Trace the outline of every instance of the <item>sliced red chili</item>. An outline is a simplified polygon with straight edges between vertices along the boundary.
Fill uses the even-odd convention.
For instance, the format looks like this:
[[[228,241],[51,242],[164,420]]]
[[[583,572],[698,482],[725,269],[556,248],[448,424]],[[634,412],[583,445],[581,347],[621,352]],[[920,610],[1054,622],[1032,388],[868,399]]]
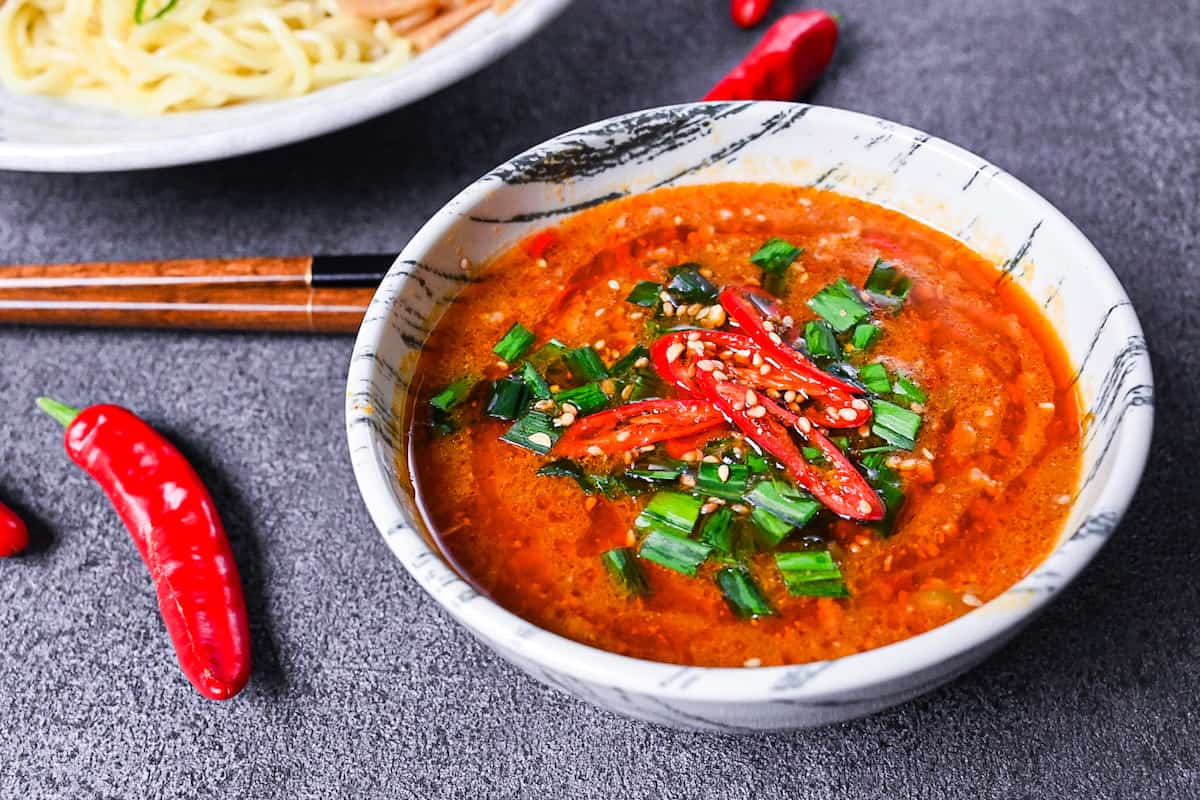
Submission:
[[[532,259],[539,259],[543,257],[548,249],[558,241],[559,235],[556,229],[552,228],[548,228],[530,237],[525,244],[525,250],[528,256]]]
[[[685,454],[701,448],[710,441],[720,438],[728,433],[728,429],[724,426],[717,426],[692,435],[670,439],[663,442],[663,447],[666,454],[672,458],[681,459]]]
[[[773,0],[731,0],[731,17],[738,26],[745,28],[753,28],[761,22],[768,12],[773,4]]]
[[[718,380],[710,371],[698,370],[696,374],[697,389],[751,439],[780,462],[798,483],[834,513],[850,519],[867,520],[881,519],[885,512],[882,502],[863,477],[834,445],[808,421],[780,407],[768,398],[755,394],[753,405],[747,405],[747,390],[745,386],[729,381]],[[824,476],[803,458],[780,419],[793,421],[801,435],[820,450],[831,465],[830,476]],[[763,407],[763,412],[752,412],[755,406]]]
[[[650,346],[650,357],[655,370],[664,381],[689,395],[695,393],[695,385],[690,373],[694,373],[694,352],[689,354],[688,347],[691,342],[699,342],[701,347],[711,344],[724,350],[735,350],[749,353],[756,349],[754,342],[744,335],[725,331],[673,331],[660,337]]]
[[[633,403],[581,418],[570,426],[554,447],[556,453],[571,457],[622,452],[646,445],[694,435],[726,423],[725,417],[708,402],[680,399],[653,399]]]
[[[783,313],[774,299],[764,293],[744,287],[728,287],[720,293],[719,300],[726,312],[758,346],[763,354],[804,379],[808,385],[792,387],[798,391],[802,390],[809,396],[822,396],[820,412],[814,414],[814,421],[826,426],[840,428],[859,427],[871,419],[870,405],[862,401],[855,402],[855,396],[865,393],[863,389],[827,373],[793,348],[785,344],[777,328],[782,326]]]

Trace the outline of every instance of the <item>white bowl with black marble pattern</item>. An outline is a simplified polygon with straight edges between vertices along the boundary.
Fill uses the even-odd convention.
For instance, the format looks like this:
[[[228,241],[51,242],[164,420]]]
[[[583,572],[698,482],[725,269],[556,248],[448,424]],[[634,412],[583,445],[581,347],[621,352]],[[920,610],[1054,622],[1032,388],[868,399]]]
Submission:
[[[585,126],[538,146],[507,162],[465,189],[430,220],[404,249],[374,299],[355,346],[347,393],[347,429],[354,470],[370,514],[396,557],[445,610],[490,647],[538,680],[617,713],[676,727],[734,732],[799,728],[846,720],[905,701],[962,674],[1009,640],[1081,571],[1110,536],[1134,494],[1149,449],[1153,412],[1152,374],[1142,331],[1129,299],[1100,254],[1066,218],[1029,188],[981,158],[924,133],[876,118],[829,108],[777,103],[690,104],[647,110]],[[826,188],[893,208],[954,236],[990,258],[1042,304],[1066,345],[1088,416],[1082,476],[1064,531],[1054,551],[1029,575],[997,598],[946,625],[889,646],[830,661],[771,668],[700,668],[645,661],[601,651],[535,627],[482,595],[455,573],[421,534],[409,479],[397,454],[407,438],[400,414],[427,327],[476,267],[532,231],[583,208],[659,186],[732,181],[780,181]]]

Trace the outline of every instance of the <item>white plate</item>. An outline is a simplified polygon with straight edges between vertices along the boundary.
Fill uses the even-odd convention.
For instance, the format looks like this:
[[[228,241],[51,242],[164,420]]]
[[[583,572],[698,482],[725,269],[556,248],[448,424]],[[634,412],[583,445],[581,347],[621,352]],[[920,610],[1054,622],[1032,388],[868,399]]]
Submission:
[[[52,98],[18,95],[0,88],[0,169],[59,172],[98,172],[171,166],[234,156],[296,142],[336,130],[417,101],[498,60],[546,24],[567,6],[571,0],[522,0],[503,15],[483,14],[394,73],[358,79],[287,100],[248,103],[219,109],[140,118],[85,107]]]

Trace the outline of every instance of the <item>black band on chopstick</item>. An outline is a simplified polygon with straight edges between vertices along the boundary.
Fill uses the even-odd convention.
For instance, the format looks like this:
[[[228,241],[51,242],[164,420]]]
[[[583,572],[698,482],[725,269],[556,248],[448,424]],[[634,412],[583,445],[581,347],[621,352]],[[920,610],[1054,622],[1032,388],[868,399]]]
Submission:
[[[318,255],[313,257],[311,272],[311,284],[314,288],[351,287],[374,287],[379,284],[395,260],[395,255],[374,254],[376,255]]]

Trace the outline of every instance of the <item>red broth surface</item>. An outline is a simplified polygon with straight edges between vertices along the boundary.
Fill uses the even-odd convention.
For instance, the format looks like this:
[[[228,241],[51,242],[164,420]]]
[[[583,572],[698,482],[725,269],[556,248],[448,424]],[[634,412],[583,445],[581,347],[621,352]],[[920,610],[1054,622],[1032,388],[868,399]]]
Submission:
[[[612,652],[678,664],[724,666],[793,664],[841,656],[896,642],[950,621],[1002,592],[1031,571],[1048,554],[1059,534],[1079,475],[1081,423],[1066,356],[1053,331],[1029,297],[968,247],[901,214],[833,193],[781,185],[721,184],[660,190],[588,209],[496,258],[450,307],[425,344],[418,370],[420,385],[411,409],[410,467],[424,515],[439,544],[470,580],[503,606],[542,628]],[[908,495],[891,537],[883,538],[869,525],[823,516],[816,529],[841,567],[850,598],[791,596],[765,553],[754,556],[755,575],[777,615],[747,620],[734,615],[712,578],[716,565],[705,564],[694,579],[639,558],[651,589],[645,598],[619,592],[599,559],[603,551],[637,544],[633,522],[649,495],[611,499],[585,494],[569,479],[536,476],[538,468],[553,459],[500,441],[511,423],[485,417],[480,390],[455,412],[458,429],[446,435],[432,429],[428,399],[437,391],[467,373],[496,379],[510,372],[491,349],[516,320],[535,331],[538,345],[553,336],[572,347],[591,343],[608,365],[646,338],[646,310],[624,301],[637,280],[663,280],[670,266],[697,261],[716,284],[757,284],[763,273],[748,259],[769,237],[782,237],[805,249],[793,266],[783,305],[798,321],[815,318],[805,301],[839,276],[860,287],[877,258],[890,259],[915,283],[902,312],[881,318],[882,334],[869,358],[914,378],[928,395],[915,449],[889,457]]]

